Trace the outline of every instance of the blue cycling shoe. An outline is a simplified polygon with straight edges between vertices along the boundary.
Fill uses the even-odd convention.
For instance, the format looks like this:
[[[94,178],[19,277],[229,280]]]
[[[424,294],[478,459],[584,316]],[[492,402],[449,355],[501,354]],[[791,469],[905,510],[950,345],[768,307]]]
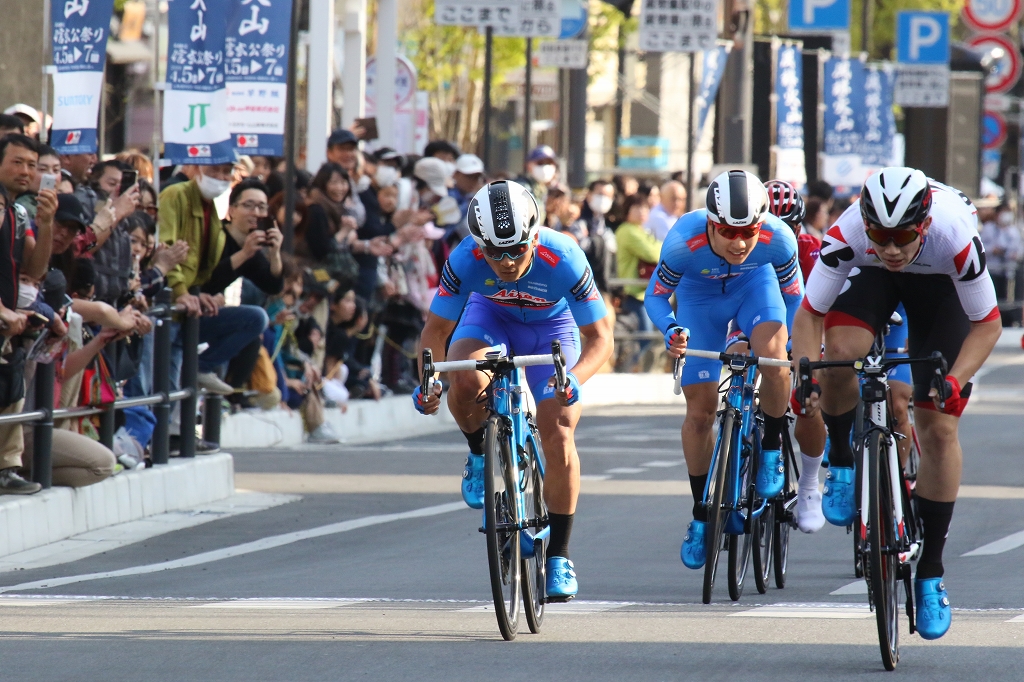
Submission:
[[[484,456],[470,453],[465,466],[461,488],[463,499],[470,508],[477,509],[483,509],[484,487]]]
[[[843,527],[852,524],[856,515],[856,508],[854,478],[855,473],[853,467],[830,467],[826,477],[822,500],[822,512],[826,520],[833,525]]]
[[[916,628],[921,637],[927,640],[934,640],[940,638],[949,630],[951,622],[951,611],[950,602],[942,578],[919,579],[915,579],[916,623]]]
[[[705,565],[706,559],[706,543],[705,538],[706,522],[694,520],[689,523],[686,535],[682,544],[680,553],[681,559],[685,566],[691,569],[700,569]]]
[[[785,470],[780,448],[771,450],[762,450],[761,455],[761,461],[759,465],[755,482],[756,493],[763,499],[772,499],[781,493],[785,480]]]
[[[547,559],[546,564],[546,597],[551,600],[567,600],[575,597],[578,591],[578,584],[572,561],[563,557],[554,556]]]

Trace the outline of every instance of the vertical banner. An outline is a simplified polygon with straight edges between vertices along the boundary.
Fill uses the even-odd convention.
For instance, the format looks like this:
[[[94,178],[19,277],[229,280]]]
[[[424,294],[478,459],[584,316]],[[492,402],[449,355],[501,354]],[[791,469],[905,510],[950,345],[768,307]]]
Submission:
[[[168,33],[167,88],[165,92],[163,119],[164,158],[175,164],[214,164],[233,163],[235,156],[226,115],[227,101],[225,85],[225,42],[230,0],[168,0]],[[249,0],[263,3],[269,0]]]
[[[824,151],[822,157],[822,176],[828,183],[842,187],[850,187],[862,184],[867,174],[861,162],[865,100],[865,66],[859,59],[833,57],[824,64]]]
[[[103,84],[107,41],[114,0],[51,0],[53,63],[58,70],[53,79],[55,99],[51,145],[62,154],[97,153],[97,124]]]
[[[891,64],[880,65],[871,65],[866,68],[864,82],[864,106],[861,112],[863,119],[859,126],[862,136],[860,155],[862,164],[873,169],[889,165],[893,152],[893,140],[896,130],[895,119],[893,111],[893,95],[895,76]]]
[[[695,140],[701,139],[711,103],[715,100],[733,43],[728,42],[702,52],[702,74],[698,91],[694,103],[697,115],[694,132]]]
[[[773,177],[792,182],[798,186],[806,183],[802,97],[803,79],[801,45],[789,42],[776,44],[774,69],[775,119],[774,170]]]
[[[225,47],[225,65],[228,126],[236,153],[242,155],[284,156],[285,112],[287,96],[287,70],[293,0],[230,0],[230,10]]]

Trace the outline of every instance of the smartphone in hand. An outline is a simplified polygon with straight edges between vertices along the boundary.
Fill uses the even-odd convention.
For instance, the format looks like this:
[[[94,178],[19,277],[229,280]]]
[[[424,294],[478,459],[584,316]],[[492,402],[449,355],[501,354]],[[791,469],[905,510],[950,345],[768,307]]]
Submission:
[[[49,190],[55,190],[58,176],[55,174],[46,173],[41,175],[39,191]]]
[[[119,194],[122,194],[129,190],[131,187],[137,183],[138,173],[136,170],[122,171],[122,177],[119,192]]]

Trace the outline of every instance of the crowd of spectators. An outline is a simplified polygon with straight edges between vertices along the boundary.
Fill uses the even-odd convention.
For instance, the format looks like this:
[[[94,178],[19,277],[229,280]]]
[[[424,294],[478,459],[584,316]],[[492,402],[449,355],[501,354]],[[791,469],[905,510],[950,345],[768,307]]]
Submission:
[[[173,304],[199,320],[199,387],[224,396],[231,411],[298,410],[311,443],[330,443],[338,440],[327,419],[328,410],[346,410],[350,401],[411,393],[416,384],[415,348],[446,257],[469,234],[467,216],[471,197],[490,180],[509,178],[448,141],[429,142],[420,158],[383,147],[365,149],[352,130],[336,130],[327,141],[327,162],[314,173],[296,171],[292,248],[285,250],[286,200],[285,162],[282,158],[242,156],[231,164],[156,168],[147,154],[131,149],[102,160],[93,154],[62,155],[38,140],[39,122],[31,108],[20,104],[0,116],[0,411],[13,414],[34,401],[32,378],[38,363],[55,363],[55,407],[94,405],[153,392],[154,323],[147,313],[159,293],[169,287]],[[617,350],[608,371],[646,371],[657,363],[659,345],[642,303],[666,233],[687,208],[687,187],[681,173],[655,180],[621,176],[594,179],[584,191],[575,194],[562,182],[562,167],[553,149],[542,144],[527,155],[525,173],[515,178],[536,195],[544,225],[573,237],[584,251],[598,285],[615,315]],[[121,410],[112,450],[99,443],[95,417],[59,421],[53,440],[53,479],[56,485],[83,486],[146,463],[155,420],[148,407]],[[1001,299],[1020,293],[1021,236],[1012,211],[1002,205],[981,209],[982,237]],[[32,429],[0,424],[0,494],[36,492],[24,453],[31,445]],[[810,183],[804,229],[819,236],[850,202],[835,197],[826,183]],[[182,326],[171,321],[171,385],[178,387],[183,350]],[[171,424],[171,454],[179,447],[176,415]],[[198,442],[197,452],[216,452],[218,443]]]

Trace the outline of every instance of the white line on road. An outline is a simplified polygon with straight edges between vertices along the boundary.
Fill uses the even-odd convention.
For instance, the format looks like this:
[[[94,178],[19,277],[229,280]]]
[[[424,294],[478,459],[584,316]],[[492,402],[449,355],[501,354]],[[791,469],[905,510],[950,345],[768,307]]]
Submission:
[[[652,468],[668,468],[678,466],[684,464],[684,460],[667,461],[660,460],[656,461],[653,461],[641,464],[640,466]]]
[[[617,467],[605,471],[606,474],[614,475],[623,474],[633,474],[642,473],[646,470],[642,468],[632,467]]]
[[[966,553],[960,556],[968,557],[971,556],[985,556],[999,554],[1024,546],[1024,531],[1020,531],[985,545]]]
[[[578,601],[574,600],[566,603],[550,603],[545,605],[545,614],[575,614],[598,613],[609,611],[627,606],[636,605],[630,602],[598,602]],[[494,604],[486,604],[460,609],[459,612],[469,613],[476,612],[494,612]]]
[[[864,579],[852,582],[831,592],[830,595],[840,596],[845,595],[867,595],[867,583]]]
[[[333,608],[358,603],[353,601],[294,599],[240,599],[228,601],[222,601],[193,605],[189,608],[224,609],[252,609],[275,610],[312,610]]]
[[[796,618],[813,619],[858,619],[870,617],[872,613],[868,606],[857,604],[845,604],[824,603],[820,604],[780,604],[760,607],[728,615],[732,617]]]
[[[152,573],[180,568],[195,566],[275,548],[306,540],[397,521],[438,515],[466,508],[463,501],[421,508],[404,512],[364,517],[304,530],[267,537],[262,539],[206,552],[176,560],[131,567],[118,570],[53,578],[0,587],[0,593],[43,589],[84,582]]]

